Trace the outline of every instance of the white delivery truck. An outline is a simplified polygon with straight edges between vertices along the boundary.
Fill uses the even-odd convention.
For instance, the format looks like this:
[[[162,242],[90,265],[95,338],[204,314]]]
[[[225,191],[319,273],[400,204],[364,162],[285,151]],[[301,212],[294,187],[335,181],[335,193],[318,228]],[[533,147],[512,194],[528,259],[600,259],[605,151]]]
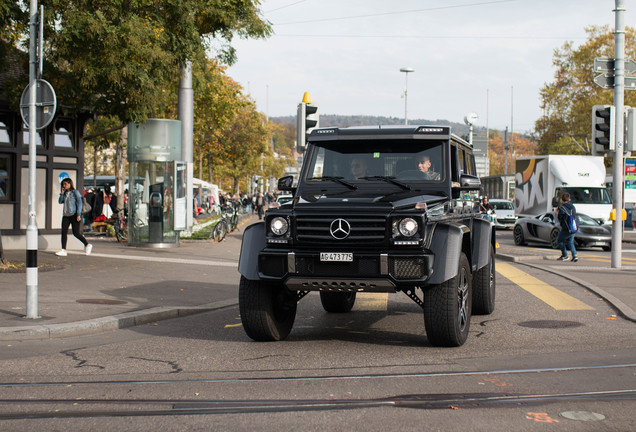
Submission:
[[[606,171],[602,157],[592,156],[566,155],[545,155],[540,156],[517,158],[515,176],[515,214],[520,217],[530,217],[542,214],[550,211],[557,207],[562,193],[566,192],[570,193],[571,199],[578,213],[586,214],[602,224],[610,223],[609,218],[613,203],[605,186]]]

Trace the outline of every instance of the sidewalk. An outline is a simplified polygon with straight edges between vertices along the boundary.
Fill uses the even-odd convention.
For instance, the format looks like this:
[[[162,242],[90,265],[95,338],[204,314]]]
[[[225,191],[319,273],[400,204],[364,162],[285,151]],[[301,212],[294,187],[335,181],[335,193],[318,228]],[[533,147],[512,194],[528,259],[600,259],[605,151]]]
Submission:
[[[579,251],[579,262],[560,262],[555,260],[562,254],[557,250],[545,249],[541,251],[526,249],[515,247],[514,251],[510,248],[500,248],[497,252],[497,259],[514,262],[562,276],[576,283],[603,298],[617,310],[620,316],[636,323],[636,253],[627,251],[636,251],[636,231],[630,230],[624,232],[622,247],[623,251],[622,256],[623,260],[621,268],[612,268],[609,256],[602,260],[594,249]]]
[[[231,306],[238,304],[238,262],[242,235],[245,227],[258,219],[252,216],[239,225],[239,229],[228,235],[221,244],[208,240],[183,240],[178,248],[154,248],[130,246],[112,239],[98,237],[86,238],[94,245],[93,252],[89,257],[79,250],[69,250],[67,258],[54,255],[57,250],[38,251],[38,272],[37,319],[26,318],[26,272],[0,272],[0,340],[45,339],[83,335],[124,328]],[[5,254],[7,261],[21,263],[25,262],[25,251],[7,250]]]
[[[221,243],[206,241],[183,241],[179,247],[164,249],[133,247],[108,239],[89,239],[94,245],[93,253],[88,257],[79,251],[70,251],[66,258],[57,257],[54,250],[38,252],[38,264],[53,266],[51,270],[39,269],[38,277],[38,319],[26,318],[26,273],[0,273],[0,341],[56,338],[92,334],[150,323],[160,320],[238,305],[238,275],[237,269],[242,234],[247,224],[259,221],[253,217],[239,226],[239,231],[232,233]],[[624,253],[623,257],[634,263],[613,270],[608,262],[592,261],[595,251],[580,251],[580,262],[556,262],[559,251],[516,248],[513,253],[499,249],[496,257],[500,260],[512,261],[563,276],[604,298],[616,308],[622,316],[636,323],[636,253]],[[636,232],[628,232],[623,245],[624,250],[636,250]],[[24,262],[25,251],[5,251],[8,261]],[[215,280],[215,287],[212,291],[210,280]]]

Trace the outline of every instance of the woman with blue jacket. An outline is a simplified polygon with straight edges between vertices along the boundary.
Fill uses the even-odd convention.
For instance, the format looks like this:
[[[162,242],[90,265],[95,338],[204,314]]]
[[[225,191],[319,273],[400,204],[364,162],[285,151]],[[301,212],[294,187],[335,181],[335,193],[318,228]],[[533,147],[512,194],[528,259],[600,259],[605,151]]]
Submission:
[[[58,202],[63,205],[63,212],[61,237],[62,249],[55,254],[59,256],[67,256],[66,246],[67,242],[67,237],[69,225],[72,226],[73,235],[84,244],[86,255],[90,254],[92,250],[92,245],[88,243],[84,236],[80,233],[80,224],[83,204],[80,192],[75,189],[71,178],[64,178],[61,183],[62,190],[59,197]]]

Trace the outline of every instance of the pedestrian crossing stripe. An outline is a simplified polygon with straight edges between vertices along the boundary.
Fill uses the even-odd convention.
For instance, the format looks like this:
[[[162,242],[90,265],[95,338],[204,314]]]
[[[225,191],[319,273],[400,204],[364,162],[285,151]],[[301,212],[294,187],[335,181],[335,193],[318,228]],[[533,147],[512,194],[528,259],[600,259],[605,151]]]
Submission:
[[[556,310],[594,310],[594,308],[571,296],[520,270],[510,264],[497,262],[496,272],[503,276],[526,291],[538,298]]]

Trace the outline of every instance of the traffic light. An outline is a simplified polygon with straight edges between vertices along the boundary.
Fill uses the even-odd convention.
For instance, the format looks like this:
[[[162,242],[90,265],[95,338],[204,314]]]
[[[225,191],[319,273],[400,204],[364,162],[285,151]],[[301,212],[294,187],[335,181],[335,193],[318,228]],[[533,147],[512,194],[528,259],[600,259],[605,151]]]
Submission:
[[[297,148],[300,153],[306,149],[306,138],[314,128],[318,127],[319,121],[318,106],[311,103],[309,92],[304,93],[303,101],[298,105],[297,118]]]
[[[616,116],[615,107],[610,105],[594,105],[592,112],[592,155],[604,155],[606,152],[615,151],[615,122]]]

